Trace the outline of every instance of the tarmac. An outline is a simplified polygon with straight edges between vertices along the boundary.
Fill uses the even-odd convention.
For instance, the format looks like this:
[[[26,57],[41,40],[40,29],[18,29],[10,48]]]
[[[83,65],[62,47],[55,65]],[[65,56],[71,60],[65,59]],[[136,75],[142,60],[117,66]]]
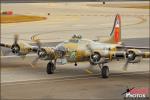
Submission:
[[[122,66],[124,65],[125,61],[117,61],[109,63],[108,65],[110,68],[110,77],[106,79],[101,78],[99,67],[95,66],[92,66],[87,62],[78,63],[77,68],[74,64],[58,65],[56,71],[53,75],[47,75],[46,70],[46,66],[48,61],[39,61],[36,67],[32,67],[30,63],[37,56],[33,54],[29,55],[23,60],[19,57],[7,53],[10,52],[5,50],[7,49],[2,49],[4,54],[1,58],[1,99],[13,99],[17,100],[24,99],[65,99],[63,100],[72,99],[110,99],[123,100],[125,95],[121,95],[128,87],[131,88],[133,87],[138,88],[149,88],[149,59],[143,59],[140,63],[136,64],[129,64],[127,72],[122,70]],[[87,6],[87,4],[92,4],[95,2],[87,2],[67,3],[62,3],[11,3],[2,3],[2,10],[12,10],[16,14],[34,15],[41,16],[46,16],[47,20],[31,22],[16,23],[8,24],[1,24],[1,42],[6,43],[12,43],[14,34],[19,33],[20,41],[24,41],[28,43],[33,44],[32,38],[39,37],[44,46],[54,46],[61,41],[68,39],[74,34],[81,34],[84,38],[88,38],[94,40],[98,37],[104,37],[108,36],[112,29],[113,24],[115,16],[118,12],[122,17],[122,37],[124,42],[129,45],[142,46],[149,46],[149,9],[120,8],[94,7]],[[90,68],[90,72],[86,71]],[[119,2],[111,2],[114,3],[121,3]],[[50,15],[46,14],[50,13]]]

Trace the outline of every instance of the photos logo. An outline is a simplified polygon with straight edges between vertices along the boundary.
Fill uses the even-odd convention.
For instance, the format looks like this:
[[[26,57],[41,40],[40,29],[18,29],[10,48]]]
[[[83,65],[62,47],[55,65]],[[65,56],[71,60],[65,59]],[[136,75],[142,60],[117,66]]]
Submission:
[[[127,91],[121,94],[125,96],[124,99],[127,100],[149,100],[149,96],[148,95],[150,92],[148,88],[128,88],[125,90]]]

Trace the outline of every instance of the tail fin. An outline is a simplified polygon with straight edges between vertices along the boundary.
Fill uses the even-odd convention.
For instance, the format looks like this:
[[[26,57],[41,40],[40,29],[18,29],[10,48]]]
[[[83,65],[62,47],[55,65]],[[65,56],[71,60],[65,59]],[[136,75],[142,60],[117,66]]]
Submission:
[[[121,43],[121,17],[118,13],[115,18],[114,25],[111,33],[110,34],[110,39],[111,43],[116,43],[114,44]]]

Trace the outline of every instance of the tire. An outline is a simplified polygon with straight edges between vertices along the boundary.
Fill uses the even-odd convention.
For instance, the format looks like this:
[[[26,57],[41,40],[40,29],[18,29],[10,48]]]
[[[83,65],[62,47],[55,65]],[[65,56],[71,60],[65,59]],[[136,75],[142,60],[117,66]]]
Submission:
[[[47,65],[47,74],[53,74],[55,69],[55,67],[53,63],[51,62],[50,61]]]
[[[101,70],[102,79],[103,78],[108,78],[109,76],[109,67],[107,66],[103,66]]]

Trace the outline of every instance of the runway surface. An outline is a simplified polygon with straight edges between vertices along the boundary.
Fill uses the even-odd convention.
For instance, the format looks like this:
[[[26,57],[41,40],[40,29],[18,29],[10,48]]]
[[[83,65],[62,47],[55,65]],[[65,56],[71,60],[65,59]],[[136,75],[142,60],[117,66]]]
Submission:
[[[23,61],[22,58],[14,56],[5,49],[3,49],[4,56],[1,59],[1,93],[2,99],[66,99],[119,99],[123,99],[124,95],[120,95],[129,87],[130,88],[134,87],[138,88],[143,87],[149,88],[149,59],[143,59],[141,63],[135,64],[129,64],[128,70],[125,73],[122,69],[123,64],[124,66],[124,61],[117,62],[112,62],[108,64],[110,68],[110,78],[106,79],[102,79],[100,75],[100,71],[98,66],[92,66],[87,62],[79,63],[77,67],[74,66],[74,64],[61,65],[57,65],[56,73],[52,75],[46,75],[46,66],[48,61],[39,61],[36,67],[32,68],[30,64],[37,55],[30,55],[26,57]],[[143,9],[126,8],[122,8],[92,7],[87,6],[87,4],[93,4],[90,2],[80,2],[76,3],[20,3],[19,5],[15,3],[11,4],[3,3],[2,6],[2,10],[13,10],[17,14],[35,15],[42,16],[46,16],[48,20],[42,21],[30,22],[18,23],[6,24],[2,24],[1,31],[1,42],[8,43],[12,43],[14,34],[19,32],[20,40],[34,45],[33,38],[40,37],[43,46],[54,46],[61,41],[68,39],[74,34],[81,34],[84,38],[88,38],[94,40],[98,37],[103,37],[108,36],[112,28],[115,15],[118,13],[122,16],[122,36],[123,40],[127,45],[142,46],[149,47],[149,10]],[[46,14],[48,13],[52,14],[49,16]],[[90,72],[86,71],[90,68]],[[112,3],[118,3],[117,1]]]
[[[143,87],[147,87],[149,86],[148,81],[149,83],[149,74],[144,73],[140,74],[138,73],[134,73],[136,74],[126,74],[112,75],[111,78],[107,79],[103,79],[98,77],[98,76],[93,77],[79,78],[61,79],[51,80],[51,79],[35,81],[24,82],[7,84],[3,85],[2,83],[2,97],[5,98],[11,98],[20,99],[24,98],[37,99],[64,99],[66,100],[74,98],[75,99],[87,99],[85,100],[94,99],[108,99],[123,100],[124,96],[122,95],[121,94],[126,91],[127,87],[131,87],[130,88],[134,87],[138,88]]]
[[[92,0],[6,0],[8,1],[4,0],[1,0],[2,3],[45,3],[56,2],[54,3],[59,2],[100,2],[102,1]],[[109,0],[109,2],[116,1],[120,1],[118,2],[122,1],[120,2],[125,1],[143,1],[143,0]],[[149,0],[145,0],[144,1],[148,1]],[[107,1],[108,0],[106,0],[106,1]]]

